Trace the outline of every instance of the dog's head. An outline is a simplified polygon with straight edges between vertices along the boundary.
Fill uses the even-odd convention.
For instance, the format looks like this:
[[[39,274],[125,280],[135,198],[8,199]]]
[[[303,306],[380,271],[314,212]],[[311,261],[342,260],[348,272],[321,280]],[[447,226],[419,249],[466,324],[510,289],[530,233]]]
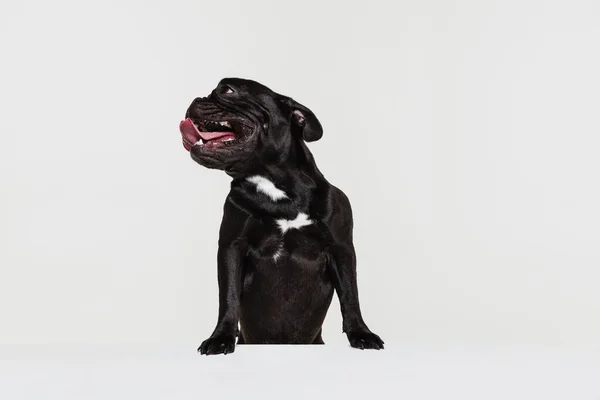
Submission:
[[[320,139],[323,131],[320,123],[313,113],[307,108],[288,97],[281,95],[254,81],[235,78],[226,78],[221,81],[208,97],[196,98],[189,107],[186,113],[186,119],[179,124],[184,146],[194,160],[205,167],[225,170],[230,173],[241,172],[249,168],[255,163],[273,163],[284,162],[296,146],[303,141],[308,142]]]

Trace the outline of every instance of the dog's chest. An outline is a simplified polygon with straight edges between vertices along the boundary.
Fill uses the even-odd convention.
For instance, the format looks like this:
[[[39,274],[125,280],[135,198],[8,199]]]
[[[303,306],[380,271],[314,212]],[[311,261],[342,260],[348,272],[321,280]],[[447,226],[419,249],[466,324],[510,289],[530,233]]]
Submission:
[[[279,264],[286,263],[292,257],[296,260],[315,261],[321,257],[324,249],[324,238],[323,225],[314,220],[308,213],[300,210],[295,210],[291,217],[283,218],[272,216],[267,213],[260,215],[260,224],[250,235],[249,240],[255,256],[268,264]],[[266,201],[275,204],[289,199],[288,194],[266,178],[261,176],[253,176],[246,180],[255,185],[257,192],[265,194],[268,199]]]
[[[320,229],[318,224],[303,217],[297,220],[287,220],[285,221],[273,219],[270,224],[268,221],[261,224],[261,228],[253,231],[249,238],[253,254],[260,263],[267,265],[275,265],[286,264],[292,259],[296,262],[314,262],[323,257],[325,246],[324,236]]]

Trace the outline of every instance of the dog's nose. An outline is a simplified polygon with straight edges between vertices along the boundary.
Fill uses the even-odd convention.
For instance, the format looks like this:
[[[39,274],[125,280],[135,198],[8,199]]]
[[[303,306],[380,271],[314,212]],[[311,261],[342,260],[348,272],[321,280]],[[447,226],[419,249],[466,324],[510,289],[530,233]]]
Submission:
[[[207,101],[207,98],[205,97],[196,97],[192,102],[189,107],[189,111],[190,110],[196,109],[202,107],[202,103]]]

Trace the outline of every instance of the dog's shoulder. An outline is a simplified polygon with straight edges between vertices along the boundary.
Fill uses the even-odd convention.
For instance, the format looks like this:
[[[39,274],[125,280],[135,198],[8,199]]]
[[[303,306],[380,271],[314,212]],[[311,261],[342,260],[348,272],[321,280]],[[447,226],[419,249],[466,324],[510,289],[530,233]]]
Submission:
[[[332,184],[328,183],[327,188],[327,195],[320,202],[318,207],[320,211],[318,214],[322,216],[321,220],[323,224],[327,226],[334,239],[343,241],[352,238],[353,220],[352,209],[348,196],[340,189]]]
[[[328,182],[327,185],[327,192],[326,203],[329,210],[331,214],[335,215],[340,214],[344,217],[352,217],[352,213],[351,204],[349,199],[347,195],[339,188]]]

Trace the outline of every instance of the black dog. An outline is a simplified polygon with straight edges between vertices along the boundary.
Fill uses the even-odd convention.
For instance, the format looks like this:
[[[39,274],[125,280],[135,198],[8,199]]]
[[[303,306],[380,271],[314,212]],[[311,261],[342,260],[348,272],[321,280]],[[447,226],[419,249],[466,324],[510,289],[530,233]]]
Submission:
[[[205,167],[223,170],[233,178],[230,192],[225,203],[219,238],[218,255],[219,314],[216,327],[210,338],[204,341],[197,351],[203,354],[232,353],[237,335],[239,344],[324,344],[320,332],[335,289],[339,297],[343,319],[343,329],[352,347],[361,348],[383,349],[383,341],[367,327],[361,315],[356,278],[356,261],[352,235],[353,223],[351,207],[346,195],[327,181],[318,169],[305,142],[317,141],[323,133],[320,123],[310,110],[288,97],[283,96],[254,81],[230,78],[222,80],[208,98],[198,98],[193,101],[180,125],[184,146],[191,154],[192,159]]]

